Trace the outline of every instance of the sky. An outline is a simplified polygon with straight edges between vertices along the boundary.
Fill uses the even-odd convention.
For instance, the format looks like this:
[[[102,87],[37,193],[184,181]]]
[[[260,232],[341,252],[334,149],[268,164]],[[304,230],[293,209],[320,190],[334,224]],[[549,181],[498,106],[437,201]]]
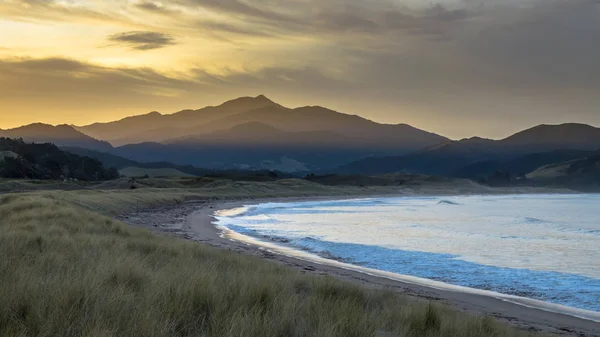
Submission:
[[[36,122],[83,125],[98,121],[109,121],[152,111],[171,113],[184,109],[215,105],[235,97],[264,95],[288,107],[319,105],[386,123],[405,123],[456,139],[474,136],[500,138],[533,125],[577,122],[600,125],[600,0],[289,0],[0,0],[0,129]]]

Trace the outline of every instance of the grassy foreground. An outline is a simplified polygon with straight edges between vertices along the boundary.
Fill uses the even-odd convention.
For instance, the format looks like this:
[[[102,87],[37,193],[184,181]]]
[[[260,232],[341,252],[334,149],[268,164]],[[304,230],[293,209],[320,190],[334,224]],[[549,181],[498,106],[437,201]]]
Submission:
[[[213,249],[199,244],[156,235],[146,230],[132,228],[101,214],[113,214],[143,202],[147,203],[183,200],[188,195],[167,191],[163,194],[151,190],[114,192],[96,191],[0,195],[0,336],[86,336],[97,337],[120,336],[344,336],[527,336],[531,334],[511,329],[488,318],[469,316],[439,305],[434,305],[392,293],[368,290],[328,278],[311,276],[255,258]]]

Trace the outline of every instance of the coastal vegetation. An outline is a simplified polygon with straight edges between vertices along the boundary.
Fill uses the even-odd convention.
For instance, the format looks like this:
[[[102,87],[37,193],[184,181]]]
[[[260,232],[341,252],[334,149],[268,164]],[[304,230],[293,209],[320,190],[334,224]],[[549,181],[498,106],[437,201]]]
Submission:
[[[472,316],[439,304],[407,297],[387,291],[370,290],[329,278],[312,276],[253,257],[241,255],[127,226],[111,217],[138,208],[179,203],[187,199],[306,195],[316,184],[294,181],[272,183],[241,183],[234,189],[228,184],[209,183],[202,188],[188,189],[165,189],[50,191],[5,194],[0,197],[0,304],[0,336],[230,336],[508,336],[529,336],[533,334],[513,329],[488,317]],[[336,191],[329,186],[323,193]]]
[[[120,177],[116,169],[106,169],[101,162],[90,157],[81,156],[62,151],[57,146],[47,143],[28,143],[20,139],[0,138],[0,178],[16,178],[60,180],[70,179],[74,179],[86,181],[96,181],[114,179]]]

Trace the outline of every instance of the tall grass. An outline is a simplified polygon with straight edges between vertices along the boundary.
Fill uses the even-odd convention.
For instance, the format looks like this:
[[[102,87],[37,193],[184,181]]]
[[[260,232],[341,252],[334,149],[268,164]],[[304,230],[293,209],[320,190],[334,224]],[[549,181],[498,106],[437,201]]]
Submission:
[[[100,202],[101,198],[82,198],[78,201],[87,208],[58,198],[54,195],[0,195],[0,336],[88,336],[93,337],[126,336],[147,337],[180,336],[274,336],[361,336],[528,336],[525,332],[515,331],[488,318],[469,316],[442,306],[411,299],[392,293],[372,291],[324,277],[313,277],[259,259],[218,250],[195,243],[154,235],[148,231],[132,228],[92,211],[95,200],[99,209],[111,209],[120,199]]]

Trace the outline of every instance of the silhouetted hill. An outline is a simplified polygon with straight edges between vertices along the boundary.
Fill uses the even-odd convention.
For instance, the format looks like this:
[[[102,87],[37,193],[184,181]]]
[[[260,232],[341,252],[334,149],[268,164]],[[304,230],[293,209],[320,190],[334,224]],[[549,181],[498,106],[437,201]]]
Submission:
[[[548,152],[530,154],[507,160],[495,160],[483,161],[470,164],[455,171],[450,173],[451,176],[463,178],[476,179],[486,179],[497,171],[505,172],[514,177],[524,176],[526,174],[543,166],[559,162],[563,162],[586,157],[592,153],[589,151],[561,149]]]
[[[567,123],[569,124],[551,125],[540,125],[520,132],[498,142],[503,146],[514,150],[525,151],[530,151],[549,150],[559,148],[563,148],[595,151],[600,145],[600,129],[589,125],[583,124]]]
[[[493,140],[478,138],[474,138],[448,142],[403,156],[365,158],[339,167],[336,171],[341,173],[380,174],[399,172],[412,173],[466,176],[473,178],[483,172],[505,165],[517,167],[514,163],[510,165],[510,160],[530,154],[560,150],[564,150],[523,159],[525,163],[555,162],[565,158],[578,155],[577,151],[588,151],[600,147],[600,129],[585,125],[577,124],[564,124],[560,125],[543,125],[526,130],[502,140]],[[473,172],[474,176],[467,175]]]
[[[319,107],[310,107],[295,109],[289,109],[272,103],[269,107],[251,110],[221,118],[195,128],[197,132],[192,135],[177,137],[163,143],[147,142],[122,146],[116,149],[115,153],[141,162],[164,160],[180,164],[188,164],[216,169],[261,169],[298,172],[332,168],[349,161],[377,154],[394,154],[405,153],[443,141],[448,141],[446,138],[422,131],[407,125],[386,125],[373,122],[357,116],[347,115]]]
[[[359,159],[369,154],[364,150],[324,146],[318,142],[307,145],[296,146],[297,142],[290,143],[288,139],[285,143],[270,143],[263,140],[252,140],[245,144],[221,142],[210,139],[203,142],[172,144],[144,143],[124,146],[114,149],[117,154],[140,162],[167,161],[181,165],[191,165],[200,166],[215,170],[266,170],[288,172],[306,172],[320,168],[334,167],[350,158]]]
[[[264,108],[256,109],[215,120],[202,126],[198,133],[214,132],[220,130],[229,129],[237,125],[255,122],[265,123],[285,132],[305,132],[324,131],[333,132],[348,137],[347,142],[351,146],[358,144],[371,147],[375,150],[391,150],[395,153],[406,153],[447,141],[447,138],[415,128],[405,124],[392,125],[388,124],[380,124],[358,116],[345,114],[321,107],[306,107],[291,109],[280,106],[269,106]],[[166,142],[176,142],[177,138]]]
[[[77,128],[84,133],[122,145],[111,153],[140,162],[168,161],[181,165],[191,165],[217,169],[262,169],[294,172],[332,168],[351,161],[374,155],[395,155],[404,154],[450,140],[444,137],[403,124],[394,125],[380,124],[358,116],[345,114],[319,107],[286,108],[261,95],[256,97],[242,97],[215,107],[209,107],[197,110],[186,110],[166,116],[156,112],[145,115],[131,117],[109,123],[99,123]]]
[[[50,179],[56,180],[70,178],[86,181],[106,180],[111,179],[118,178],[118,172],[114,169],[106,169],[100,161],[89,157],[81,156],[62,151],[53,144],[45,143],[41,144],[31,143],[27,143],[19,139],[0,138],[0,177],[7,178]]]
[[[101,162],[106,167],[115,168],[119,170],[129,167],[133,167],[151,169],[174,169],[188,174],[197,176],[207,174],[209,170],[188,165],[178,165],[168,162],[162,161],[146,163],[143,163],[132,160],[113,154],[88,149],[73,147],[61,147],[61,150],[78,155],[93,158]]]
[[[588,157],[568,161],[560,163],[555,163],[541,167],[531,173],[527,174],[527,178],[537,184],[564,186],[580,190],[589,191],[596,191],[600,190],[600,152],[596,152]]]
[[[87,148],[102,151],[111,151],[112,147],[109,143],[95,139],[76,130],[72,127],[67,125],[62,125],[54,126],[40,123],[36,123],[8,130],[0,130],[0,137],[13,138],[22,138],[25,142],[40,143],[51,143],[60,146],[73,146]]]
[[[249,122],[242,124],[236,125],[229,129],[215,132],[181,139],[168,143],[168,145],[180,146],[203,147],[209,145],[217,146],[222,145],[226,145],[247,147],[248,145],[266,147],[266,148],[285,147],[293,148],[314,146],[343,148],[344,147],[356,148],[360,144],[349,138],[330,131],[285,132],[265,123],[257,122]]]
[[[162,114],[155,112],[143,115],[128,117],[121,120],[107,123],[97,123],[86,126],[76,127],[80,131],[97,138],[106,140],[117,146],[145,142],[160,142],[172,138],[195,134],[201,131],[200,126],[217,119],[263,107],[275,107],[279,105],[261,95],[256,97],[243,97],[226,102],[218,106],[211,106],[196,110],[185,110],[172,114]]]
[[[447,141],[447,138],[415,128],[405,124],[391,125],[377,123],[358,116],[345,114],[320,107],[306,107],[291,109],[282,106],[261,95],[256,97],[244,97],[233,100],[216,107],[209,107],[197,110],[186,110],[170,115],[162,115],[156,112],[140,116],[135,116],[109,123],[97,123],[77,129],[91,136],[110,141],[116,145],[122,145],[153,142],[158,143],[176,143],[186,139],[197,138],[220,131],[228,130],[238,125],[254,123],[263,123],[285,132],[312,132],[321,131],[332,132],[349,138],[349,146],[368,145],[377,153],[383,148],[396,154],[406,153]]]

